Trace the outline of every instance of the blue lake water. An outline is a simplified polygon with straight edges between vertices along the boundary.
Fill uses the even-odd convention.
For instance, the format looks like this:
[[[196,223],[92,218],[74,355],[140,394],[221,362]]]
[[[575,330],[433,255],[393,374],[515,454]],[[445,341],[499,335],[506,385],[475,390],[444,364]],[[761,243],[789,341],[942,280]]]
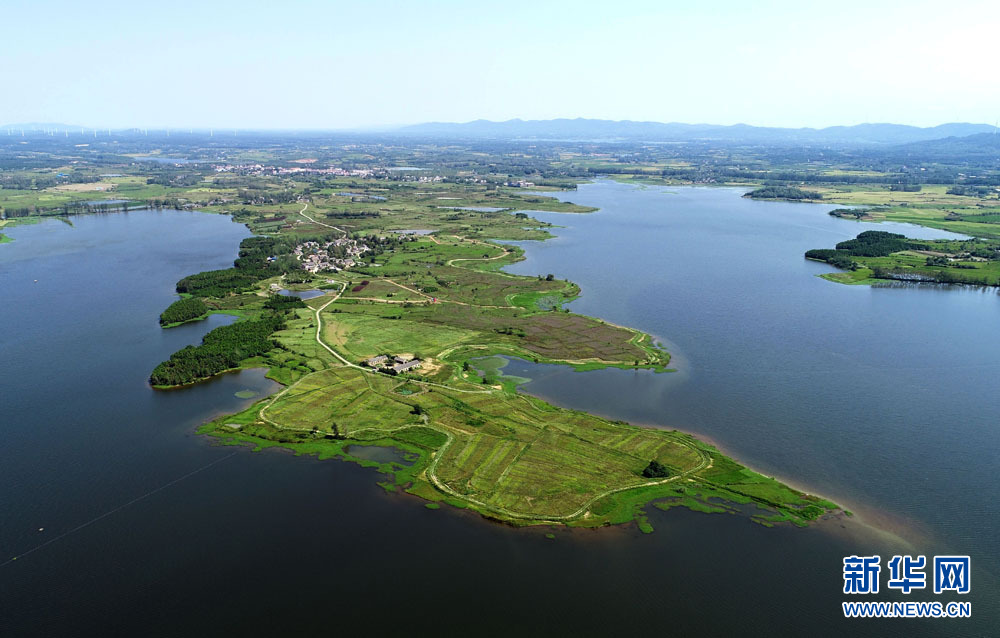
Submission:
[[[346,192],[335,193],[341,197],[342,196],[358,198],[365,198],[375,200],[383,201],[386,199],[384,196],[370,195],[360,193]]]
[[[321,296],[327,292],[322,290],[314,290],[294,291],[286,289],[281,289],[278,294],[285,296],[294,296],[304,300],[306,300]]]
[[[603,208],[592,215],[538,215],[565,227],[552,242],[530,243],[520,272],[550,272],[579,281],[585,293],[573,308],[669,337],[680,373],[657,375],[624,371],[570,373],[557,367],[524,369],[531,390],[565,404],[649,423],[674,425],[710,436],[742,459],[849,504],[876,523],[888,522],[922,551],[972,553],[975,618],[970,622],[850,622],[841,617],[841,557],[854,552],[900,552],[902,542],[847,519],[805,529],[764,529],[740,517],[649,509],[654,535],[628,527],[591,531],[508,528],[456,509],[428,510],[422,501],[377,487],[378,473],[352,464],[218,446],[194,432],[200,422],[250,405],[235,392],[271,393],[278,386],[251,370],[176,391],[156,392],[145,381],[155,364],[232,317],[219,316],[163,331],[156,321],[183,275],[230,265],[247,230],[222,216],[168,210],[76,216],[72,227],[52,220],[4,230],[17,241],[0,246],[0,636],[215,635],[326,635],[343,625],[330,612],[377,617],[399,631],[453,635],[672,633],[682,635],[987,635],[996,622],[994,589],[989,588],[995,553],[996,454],[988,379],[997,346],[980,331],[995,324],[997,296],[962,290],[877,290],[843,287],[811,277],[826,267],[801,260],[802,251],[848,237],[862,226],[826,217],[822,207],[747,202],[730,190],[677,190],[677,194],[604,183],[582,187],[571,199]],[[504,372],[519,375],[527,365],[514,361]]]
[[[402,234],[425,235],[432,234],[436,230],[428,229],[401,229],[397,230],[393,230],[387,231]]]
[[[534,217],[563,226],[549,242],[522,242],[528,257],[507,270],[525,275],[552,273],[579,283],[584,293],[570,309],[647,331],[665,341],[679,372],[668,374],[616,370],[576,373],[560,367],[513,363],[504,372],[535,379],[522,389],[565,405],[639,423],[675,427],[701,434],[753,467],[839,501],[869,522],[894,532],[932,554],[969,553],[982,568],[982,585],[994,585],[1000,562],[1000,542],[993,531],[1000,522],[1000,399],[994,385],[1000,366],[1000,297],[995,289],[930,286],[879,288],[838,285],[815,276],[835,269],[801,258],[806,249],[827,247],[871,228],[926,238],[948,237],[946,232],[909,225],[859,223],[826,215],[833,206],[751,201],[734,189],[641,187],[600,181],[559,197],[601,209],[589,215],[533,213]]]

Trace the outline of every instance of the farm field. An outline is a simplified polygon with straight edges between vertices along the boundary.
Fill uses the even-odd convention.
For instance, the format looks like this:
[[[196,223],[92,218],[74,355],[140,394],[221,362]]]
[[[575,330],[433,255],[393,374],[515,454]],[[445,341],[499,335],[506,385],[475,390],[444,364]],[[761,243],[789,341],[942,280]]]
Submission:
[[[440,386],[431,387],[350,368],[338,367],[307,374],[284,392],[240,414],[221,418],[201,429],[231,443],[251,443],[260,448],[278,445],[323,458],[340,457],[375,466],[392,478],[386,489],[400,489],[433,501],[442,501],[516,524],[562,523],[583,526],[596,526],[642,518],[641,503],[662,498],[664,507],[679,504],[708,510],[714,506],[707,500],[714,497],[759,506],[752,518],[766,525],[785,520],[802,525],[837,506],[795,491],[732,462],[704,443],[680,432],[640,428],[549,405],[537,399],[502,391],[466,391]],[[418,460],[412,465],[395,462],[376,463],[352,457],[348,450],[350,443],[391,447],[413,453]],[[653,459],[669,469],[669,476],[648,478],[641,472]]]
[[[681,506],[703,511],[742,511],[735,504],[756,504],[748,516],[766,526],[782,520],[802,524],[838,509],[835,504],[803,494],[746,468],[685,433],[638,427],[556,407],[516,392],[518,378],[501,375],[502,356],[570,366],[579,370],[613,367],[669,371],[670,355],[646,333],[567,311],[563,306],[582,293],[577,285],[552,272],[518,277],[502,270],[523,258],[523,250],[496,241],[548,239],[554,224],[533,219],[532,210],[580,214],[596,210],[543,195],[586,180],[579,175],[524,188],[494,169],[492,156],[471,152],[452,157],[463,169],[445,162],[411,175],[365,169],[352,176],[328,173],[329,149],[304,155],[287,149],[228,149],[225,161],[208,147],[190,154],[194,163],[138,161],[136,154],[108,155],[115,168],[99,168],[78,159],[91,151],[68,151],[60,164],[42,169],[19,169],[5,174],[0,194],[6,224],[30,222],[39,216],[93,212],[94,193],[138,207],[175,208],[226,214],[256,235],[243,243],[233,269],[200,273],[177,290],[192,300],[179,306],[204,314],[223,312],[239,317],[233,325],[210,331],[202,344],[181,350],[154,370],[158,388],[194,382],[233,368],[262,367],[286,389],[243,412],[210,422],[202,430],[230,443],[251,443],[258,449],[278,445],[300,453],[343,458],[378,468],[388,476],[383,486],[515,524],[557,523],[590,526],[636,521],[648,532],[642,507],[655,500],[663,508]],[[301,268],[305,243],[342,252],[322,258],[342,259],[345,245],[360,247],[349,264],[312,273]],[[613,155],[569,152],[550,164],[557,172],[616,168]],[[651,162],[620,178],[678,183],[662,173],[695,169],[698,163],[670,158]],[[378,461],[349,451],[360,445],[401,449],[413,462]],[[898,210],[935,211],[954,200],[937,188]],[[341,161],[370,165],[385,149],[336,150]],[[415,365],[400,370],[367,368],[361,363],[378,355]],[[298,291],[321,289],[325,294],[303,301],[274,296],[282,288]],[[836,196],[861,200],[869,196],[846,188]],[[400,156],[397,166],[414,166],[420,159]],[[986,216],[964,223],[988,225]]]
[[[252,443],[257,449],[278,445],[303,453],[342,458],[377,467],[391,478],[383,486],[520,525],[546,523],[594,526],[638,520],[645,527],[642,505],[654,500],[712,512],[718,497],[729,503],[757,503],[752,519],[767,526],[781,520],[802,524],[838,507],[795,491],[733,463],[710,446],[679,432],[642,428],[552,406],[516,392],[517,379],[491,373],[481,376],[470,360],[497,354],[588,369],[612,366],[666,369],[670,356],[640,332],[562,310],[561,305],[581,292],[576,285],[551,276],[523,277],[500,272],[498,267],[521,258],[522,251],[437,228],[425,218],[428,234],[389,243],[356,266],[338,273],[297,274],[293,289],[323,288],[327,294],[304,301],[288,300],[286,310],[269,310],[271,285],[283,285],[283,278],[260,278],[255,290],[201,299],[211,310],[237,312],[242,319],[262,321],[277,311],[281,326],[273,335],[275,349],[240,362],[241,367],[267,366],[270,377],[286,385],[286,390],[240,414],[222,417],[202,430],[231,443]],[[308,220],[279,235],[304,236],[310,226],[334,238],[344,232],[316,224],[311,200],[281,209]],[[400,449],[416,460],[412,464],[374,461],[350,453],[352,444]],[[396,375],[370,370],[361,363],[381,354],[419,360],[421,365]],[[653,461],[659,466],[658,475],[644,475]]]

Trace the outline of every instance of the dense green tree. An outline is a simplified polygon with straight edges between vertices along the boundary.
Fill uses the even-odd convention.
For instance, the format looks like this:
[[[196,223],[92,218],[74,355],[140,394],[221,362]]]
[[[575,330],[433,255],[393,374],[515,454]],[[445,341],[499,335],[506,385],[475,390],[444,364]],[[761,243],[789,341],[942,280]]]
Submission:
[[[215,329],[206,334],[200,346],[188,346],[171,355],[170,359],[157,365],[151,374],[150,381],[153,385],[164,386],[182,385],[207,377],[237,366],[242,360],[264,354],[276,346],[269,335],[283,327],[282,319],[275,315],[268,315],[258,319],[242,321]]]
[[[822,195],[814,191],[807,191],[796,187],[786,186],[766,186],[747,193],[746,197],[757,199],[776,199],[799,200],[817,200],[822,199]]]
[[[264,304],[264,307],[273,310],[287,310],[306,307],[306,304],[298,297],[290,295],[271,295]]]
[[[661,463],[654,459],[650,461],[646,468],[642,471],[642,475],[647,478],[665,478],[670,476],[670,471]]]
[[[171,304],[160,316],[159,321],[161,325],[164,325],[183,322],[199,317],[207,313],[209,310],[208,306],[200,299],[196,298],[183,298]]]

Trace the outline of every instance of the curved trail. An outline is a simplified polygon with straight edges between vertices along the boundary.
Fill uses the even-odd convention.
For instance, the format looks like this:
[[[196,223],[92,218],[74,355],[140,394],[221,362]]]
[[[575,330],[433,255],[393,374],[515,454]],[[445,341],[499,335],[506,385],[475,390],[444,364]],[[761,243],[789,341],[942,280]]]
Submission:
[[[418,427],[427,427],[445,435],[447,440],[443,446],[431,454],[433,458],[425,471],[426,476],[437,489],[455,498],[471,503],[484,510],[496,513],[513,519],[558,522],[567,522],[583,516],[595,502],[610,495],[634,489],[657,486],[687,478],[712,466],[712,459],[708,453],[684,441],[674,441],[695,451],[701,459],[699,466],[665,479],[609,489],[592,497],[576,510],[566,515],[549,515],[515,511],[489,504],[456,491],[439,478],[436,473],[437,465],[455,440],[454,434],[447,429],[431,423],[424,414],[424,423],[403,426],[393,429],[365,428],[350,432],[352,438],[365,432],[375,432],[382,437],[403,430]],[[340,297],[347,285],[342,283],[341,290],[329,300],[314,311],[317,323],[316,342],[339,360],[343,365],[372,374],[379,374],[374,371],[352,363],[326,344],[321,338],[322,328],[321,312]],[[282,430],[297,430],[283,426],[267,418],[266,411],[274,402],[296,386],[297,381],[275,396],[260,409],[259,416],[262,420]],[[444,388],[449,391],[482,394],[494,393],[494,390],[464,390],[441,384],[412,380],[420,385]],[[310,375],[304,375],[299,382]]]
[[[713,462],[710,455],[702,450],[685,442],[679,442],[698,453],[702,460],[697,467],[661,480],[609,489],[594,496],[572,513],[564,515],[552,515],[518,512],[483,502],[454,490],[440,479],[435,472],[438,463],[455,440],[451,432],[435,427],[428,423],[425,416],[425,423],[421,425],[409,425],[389,430],[374,428],[367,428],[351,432],[352,436],[369,430],[383,435],[417,427],[428,427],[444,434],[447,438],[446,443],[436,451],[432,453],[433,459],[425,471],[426,476],[439,490],[463,501],[472,503],[485,510],[501,514],[510,518],[543,522],[567,522],[583,516],[595,502],[613,494],[639,488],[653,487],[688,478],[697,473],[711,467]]]
[[[303,217],[304,217],[313,223],[329,228],[333,229],[346,235],[347,235],[347,231],[340,228],[317,220],[305,214],[305,211],[310,203],[306,202],[303,207],[298,214]]]
[[[346,288],[346,283],[341,283],[341,289],[321,306],[313,310],[316,323],[315,339],[318,344],[336,358],[343,366],[355,369],[370,374],[379,374],[377,371],[351,362],[324,342],[322,338],[323,323],[321,313],[330,305],[339,299]],[[457,388],[450,386],[422,380],[409,379],[414,383],[424,386],[443,388],[455,392],[475,394],[491,394],[494,390],[472,390]],[[294,387],[298,382],[307,377],[322,371],[317,371],[304,376],[273,397],[266,406],[262,407],[260,414],[265,421],[282,429],[288,429],[273,422],[263,417],[265,410],[276,400]]]
[[[453,258],[445,262],[445,266],[458,267],[453,264],[458,261],[490,261],[500,259],[509,255],[514,252],[504,246],[456,236],[452,236],[461,241],[466,241],[475,244],[483,245],[492,248],[500,248],[504,251],[499,255],[492,257],[468,258]],[[497,273],[509,276],[507,273]]]
[[[512,519],[545,522],[568,522],[585,515],[593,504],[607,496],[634,489],[658,486],[684,479],[690,479],[695,474],[712,466],[712,458],[707,452],[685,441],[674,440],[675,443],[683,445],[696,452],[701,460],[696,467],[664,479],[609,489],[594,495],[573,512],[563,515],[549,515],[526,512],[519,512],[492,505],[456,491],[437,476],[436,471],[438,464],[455,440],[455,436],[449,429],[431,423],[425,413],[422,424],[407,425],[392,429],[364,428],[349,433],[352,438],[365,432],[375,432],[381,437],[403,430],[419,427],[427,427],[446,436],[446,442],[438,450],[431,452],[432,460],[424,472],[429,481],[440,491],[462,501],[470,503],[486,511],[502,515]],[[313,311],[316,322],[315,341],[331,354],[344,366],[370,374],[379,374],[377,371],[352,363],[322,340],[322,311],[339,299],[346,289],[347,283],[341,283],[341,289],[327,301]],[[273,397],[262,406],[258,414],[263,421],[281,430],[300,430],[283,426],[267,418],[266,410],[304,379],[321,371],[317,371],[304,376]],[[477,394],[492,394],[495,390],[468,390],[426,381],[410,380],[414,383],[427,387],[437,387],[454,392]],[[509,255],[511,251],[505,249],[501,255],[488,258],[456,258],[446,262],[452,266],[454,261],[486,261],[498,259]],[[307,203],[299,214],[318,224],[344,232],[340,229],[314,220],[304,214]],[[390,280],[395,285],[425,297],[426,295]]]

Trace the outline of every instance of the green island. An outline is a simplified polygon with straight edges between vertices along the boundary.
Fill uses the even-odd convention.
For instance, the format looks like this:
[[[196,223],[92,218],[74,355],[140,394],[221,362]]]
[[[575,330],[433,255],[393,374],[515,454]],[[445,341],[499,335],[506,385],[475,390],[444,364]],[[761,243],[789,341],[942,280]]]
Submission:
[[[788,186],[765,186],[753,190],[747,193],[745,197],[753,199],[772,200],[803,201],[817,201],[822,199],[821,194],[815,191],[807,191],[800,188]]]
[[[160,315],[159,321],[162,327],[170,327],[203,318],[208,314],[209,308],[202,299],[189,297],[184,297],[173,303]]]
[[[807,259],[826,262],[848,272],[823,274],[823,278],[840,283],[853,284],[866,284],[886,281],[925,282],[990,286],[1000,286],[1000,241],[974,238],[966,240],[919,240],[908,238],[901,234],[878,231],[864,231],[854,239],[838,243],[834,249],[811,249],[804,254]]]

